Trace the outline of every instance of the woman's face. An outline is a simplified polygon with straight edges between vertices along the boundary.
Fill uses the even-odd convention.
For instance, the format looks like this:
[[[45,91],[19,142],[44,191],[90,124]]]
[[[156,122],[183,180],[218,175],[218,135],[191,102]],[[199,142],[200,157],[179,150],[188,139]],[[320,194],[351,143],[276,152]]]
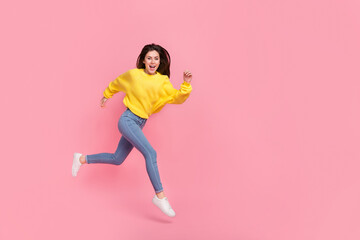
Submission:
[[[160,58],[159,53],[155,50],[154,50],[147,52],[147,53],[145,57],[143,62],[145,65],[145,72],[149,74],[155,74],[160,64]]]

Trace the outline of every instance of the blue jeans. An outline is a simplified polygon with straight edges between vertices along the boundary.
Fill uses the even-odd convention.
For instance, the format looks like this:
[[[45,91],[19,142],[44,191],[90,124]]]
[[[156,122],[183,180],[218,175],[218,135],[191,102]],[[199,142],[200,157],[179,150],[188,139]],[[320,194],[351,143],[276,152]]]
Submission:
[[[146,168],[148,175],[156,193],[163,191],[163,189],[159,174],[157,163],[157,156],[156,152],[150,144],[146,138],[142,130],[147,120],[136,115],[129,110],[131,109],[127,109],[121,116],[118,123],[118,128],[122,136],[120,140],[117,148],[114,154],[110,153],[102,153],[90,155],[86,155],[86,160],[88,164],[97,163],[102,163],[118,165],[122,164],[133,148],[134,147],[140,151],[144,157],[146,164]]]

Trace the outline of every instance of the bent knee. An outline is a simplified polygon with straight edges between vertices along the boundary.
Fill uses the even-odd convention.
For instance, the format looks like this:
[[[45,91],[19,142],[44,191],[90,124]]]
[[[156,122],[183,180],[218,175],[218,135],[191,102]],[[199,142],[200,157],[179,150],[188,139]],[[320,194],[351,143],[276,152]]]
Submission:
[[[116,165],[121,165],[123,163],[124,159],[120,158],[115,158],[117,157],[113,156],[113,164]]]
[[[123,162],[117,160],[113,162],[115,166],[116,165],[121,165],[122,163]]]
[[[157,152],[152,148],[148,150],[144,156],[146,159],[150,159],[151,161],[156,162],[157,156]]]
[[[157,153],[153,148],[150,152],[152,159],[154,159],[156,162],[157,154]]]

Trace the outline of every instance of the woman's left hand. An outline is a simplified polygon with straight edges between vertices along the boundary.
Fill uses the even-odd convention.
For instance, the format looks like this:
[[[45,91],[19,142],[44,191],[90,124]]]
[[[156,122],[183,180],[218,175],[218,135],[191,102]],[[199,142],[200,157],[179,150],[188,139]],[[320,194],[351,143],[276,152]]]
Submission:
[[[192,77],[192,75],[190,71],[186,70],[185,69],[183,76],[184,81],[188,83],[191,83]]]

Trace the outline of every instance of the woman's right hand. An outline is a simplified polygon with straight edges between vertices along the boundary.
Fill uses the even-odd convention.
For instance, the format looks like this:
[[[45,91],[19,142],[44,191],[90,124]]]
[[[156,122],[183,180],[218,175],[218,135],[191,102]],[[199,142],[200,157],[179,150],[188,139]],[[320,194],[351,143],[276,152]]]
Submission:
[[[103,97],[100,102],[101,109],[102,108],[106,107],[105,106],[105,104],[108,99],[104,97]]]

